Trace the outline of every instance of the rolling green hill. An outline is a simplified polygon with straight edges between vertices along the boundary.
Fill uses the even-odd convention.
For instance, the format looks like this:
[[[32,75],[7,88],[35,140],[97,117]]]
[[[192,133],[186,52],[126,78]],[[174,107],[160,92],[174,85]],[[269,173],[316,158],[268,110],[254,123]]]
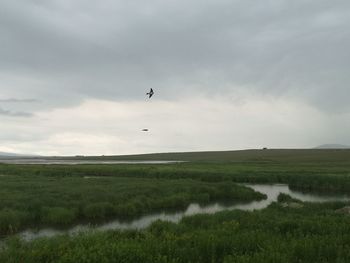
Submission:
[[[135,155],[107,156],[94,156],[84,157],[84,159],[94,159],[117,160],[157,160],[203,162],[254,162],[258,161],[267,162],[311,162],[315,161],[319,162],[326,161],[350,161],[350,149],[268,149],[264,150],[252,150],[230,151],[219,151],[197,152],[160,153]],[[76,157],[77,159],[81,159],[83,157]]]

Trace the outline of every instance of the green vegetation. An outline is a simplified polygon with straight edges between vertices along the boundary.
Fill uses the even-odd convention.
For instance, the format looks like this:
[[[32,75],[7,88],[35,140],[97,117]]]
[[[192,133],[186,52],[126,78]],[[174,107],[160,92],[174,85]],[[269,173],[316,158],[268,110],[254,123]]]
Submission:
[[[175,153],[160,153],[136,155],[112,156],[98,156],[76,157],[68,157],[64,159],[82,160],[95,160],[102,159],[100,160],[139,161],[147,160],[152,161],[156,160],[175,161],[204,162],[219,162],[223,163],[232,162],[289,162],[293,163],[316,162],[330,162],[349,161],[350,151],[349,149],[267,149],[265,150],[252,150],[230,151],[193,152]]]
[[[192,153],[181,153],[114,157],[99,157],[103,160],[131,158],[137,160],[143,157],[152,160],[156,158],[163,159],[195,160],[195,162],[159,165],[77,165],[73,166],[65,165],[51,165],[47,166],[39,165],[0,165],[0,174],[44,176],[50,177],[95,176],[151,178],[174,179],[190,179],[206,182],[220,182],[225,181],[259,183],[288,183],[292,188],[308,190],[346,192],[350,193],[350,150],[251,150],[250,151],[218,152]]]
[[[149,212],[167,209],[183,209],[192,202],[197,202],[203,204],[219,200],[241,201],[261,200],[264,196],[249,189],[230,182],[218,182],[214,183],[200,182],[189,179],[180,179],[176,180],[148,178],[102,177],[62,176],[24,175],[11,175],[0,177],[0,234],[10,234],[28,226],[41,225],[63,226],[83,221],[94,222],[114,218],[136,217]],[[50,169],[54,171],[55,167],[43,167],[43,169]]]
[[[184,163],[155,165],[145,164],[121,165],[16,165],[0,164],[0,235],[10,235],[29,226],[68,226],[78,222],[98,222],[114,218],[136,217],[143,214],[166,209],[183,209],[191,202],[206,203],[223,200],[248,201],[261,199],[265,196],[237,184],[238,182],[261,183],[285,183],[295,188],[307,191],[320,191],[350,193],[350,150],[257,150],[236,152],[193,153],[119,157],[102,157],[107,160],[111,159],[186,160],[192,162]],[[74,237],[66,236],[39,239],[31,242],[24,242],[15,237],[10,238],[0,252],[0,262],[168,262],[277,262],[331,262],[344,263],[350,261],[350,218],[344,208],[350,204],[340,202],[317,204],[303,203],[282,193],[278,199],[278,203],[274,203],[264,210],[251,212],[227,211],[211,215],[198,215],[184,218],[179,224],[158,221],[143,231],[111,231],[102,233],[94,232],[82,234]]]
[[[232,211],[223,212],[213,215],[198,215],[185,218],[178,224],[158,221],[145,230],[141,231],[115,231],[85,234],[74,237],[63,236],[47,239],[41,239],[28,243],[13,239],[9,241],[7,249],[0,253],[0,262],[24,262],[28,263],[47,262],[73,263],[94,262],[186,262],[233,262],[238,263],[281,262],[288,263],[335,262],[342,263],[349,262],[350,254],[350,217],[338,214],[333,211],[345,204],[331,203],[329,204],[308,204],[304,207],[296,209],[284,208],[275,204],[264,210],[252,212]]]

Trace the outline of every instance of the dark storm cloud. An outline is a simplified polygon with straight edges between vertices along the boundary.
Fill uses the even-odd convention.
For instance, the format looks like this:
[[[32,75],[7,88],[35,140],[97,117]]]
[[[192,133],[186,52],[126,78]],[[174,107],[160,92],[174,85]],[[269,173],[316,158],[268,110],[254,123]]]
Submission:
[[[299,99],[327,112],[348,111],[348,86],[350,82],[350,60],[348,48],[350,44],[350,2],[346,0],[292,1],[283,0],[257,1],[238,0],[188,1],[36,1],[15,1],[5,0],[0,3],[0,75],[7,81],[2,85],[0,80],[0,91],[11,97],[34,97],[46,102],[32,107],[57,107],[76,104],[87,98],[97,98],[117,100],[138,100],[143,98],[144,91],[152,87],[158,90],[162,97],[168,99],[199,94],[222,94],[240,92],[250,92],[256,95],[285,96]]]

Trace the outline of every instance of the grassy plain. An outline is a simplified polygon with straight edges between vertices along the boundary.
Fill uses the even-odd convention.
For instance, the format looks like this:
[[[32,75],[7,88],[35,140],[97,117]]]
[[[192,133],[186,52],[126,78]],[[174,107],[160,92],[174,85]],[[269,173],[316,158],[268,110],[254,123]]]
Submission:
[[[98,157],[116,160],[179,160],[190,161],[185,163],[154,165],[139,164],[127,165],[0,165],[0,228],[3,234],[14,232],[29,225],[68,225],[81,220],[96,221],[114,217],[135,216],[157,210],[173,208],[183,208],[193,201],[203,203],[220,200],[247,201],[261,199],[261,195],[234,183],[239,182],[264,183],[286,183],[295,188],[310,191],[345,192],[350,194],[350,150],[253,150],[251,151],[191,153],[118,157]],[[349,216],[334,212],[347,204],[345,203],[305,204],[299,209],[286,208],[276,203],[264,210],[252,212],[228,211],[212,215],[200,215],[186,218],[178,225],[165,222],[154,223],[150,228],[140,231],[112,231],[105,233],[92,233],[74,237],[63,236],[26,243],[15,238],[9,240],[5,248],[0,253],[0,262],[350,262]],[[287,198],[283,195],[280,200]]]

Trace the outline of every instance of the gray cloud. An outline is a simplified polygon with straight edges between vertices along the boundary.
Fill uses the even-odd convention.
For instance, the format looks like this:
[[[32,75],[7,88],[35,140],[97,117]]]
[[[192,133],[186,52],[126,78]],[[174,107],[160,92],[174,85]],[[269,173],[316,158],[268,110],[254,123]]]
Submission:
[[[14,94],[33,94],[51,102],[40,107],[69,103],[78,103],[83,99],[91,97],[116,100],[139,99],[148,87],[156,87],[165,99],[177,98],[180,89],[190,96],[198,93],[223,94],[229,91],[242,90],[261,94],[298,97],[325,111],[348,109],[349,57],[350,34],[348,28],[350,21],[350,4],[347,0],[325,1],[272,1],[256,2],[239,0],[199,1],[135,1],[131,2],[119,1],[98,2],[92,1],[8,1],[1,2],[0,27],[2,48],[0,52],[2,74],[10,73],[9,82]],[[18,74],[41,83],[37,86],[16,80]]]
[[[32,117],[33,115],[32,113],[26,112],[15,112],[11,111],[1,108],[0,109],[0,115],[2,115],[12,117]]]
[[[181,0],[122,1],[64,0],[2,0],[0,4],[0,98],[15,98],[0,100],[0,103],[6,103],[6,109],[0,109],[0,115],[29,117],[31,112],[37,114],[53,112],[58,109],[73,108],[95,99],[115,101],[119,103],[142,101],[147,90],[152,87],[156,92],[155,100],[179,103],[199,98],[214,98],[229,99],[232,104],[244,107],[248,101],[281,101],[314,109],[324,115],[316,126],[330,136],[322,135],[319,140],[335,136],[338,142],[347,139],[348,126],[344,125],[350,112],[349,96],[350,72],[350,30],[350,2],[346,0],[297,0],[293,1],[283,0],[252,1],[246,0]],[[53,137],[54,131],[38,121],[38,127],[43,126]],[[34,137],[40,136],[40,128]],[[277,111],[285,106],[279,104]],[[274,125],[274,132],[280,132]],[[16,98],[35,98],[21,100]],[[267,121],[271,115],[265,115]]]
[[[39,101],[35,99],[20,99],[14,98],[10,98],[8,99],[0,99],[0,103],[34,103]]]

